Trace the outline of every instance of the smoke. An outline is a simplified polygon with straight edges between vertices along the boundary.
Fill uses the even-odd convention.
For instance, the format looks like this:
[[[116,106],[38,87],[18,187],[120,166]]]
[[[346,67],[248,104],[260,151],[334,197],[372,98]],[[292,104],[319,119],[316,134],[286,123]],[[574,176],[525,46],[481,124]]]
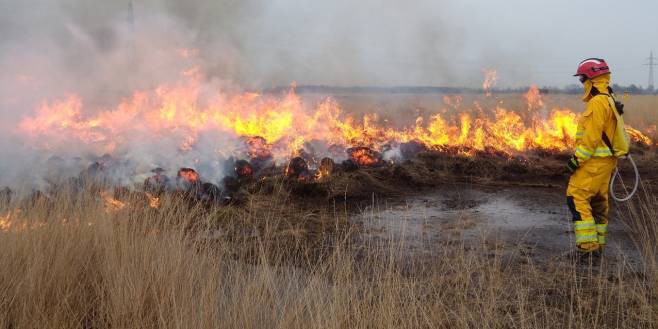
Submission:
[[[365,0],[356,2],[343,0],[311,2],[298,0],[270,1],[211,1],[207,0],[177,1],[95,1],[67,0],[56,2],[41,0],[7,4],[1,17],[3,30],[9,35],[3,42],[3,63],[9,58],[13,68],[18,57],[31,64],[35,61],[46,66],[34,67],[41,73],[65,73],[67,77],[76,78],[71,88],[81,79],[94,82],[90,89],[100,86],[111,91],[117,88],[116,79],[123,79],[137,86],[147,72],[154,80],[168,76],[168,52],[174,47],[199,49],[205,75],[235,81],[240,85],[255,88],[289,84],[292,80],[303,84],[355,85],[459,85],[468,82],[451,67],[455,59],[463,55],[463,31],[459,24],[449,22],[443,1],[419,1],[412,4],[390,1]],[[478,81],[480,67],[474,67]]]
[[[5,0],[0,5],[0,31],[4,32],[0,44],[0,116],[1,137],[0,184],[17,184],[24,177],[36,177],[32,185],[40,186],[54,155],[66,157],[65,166],[76,170],[101,153],[97,148],[62,143],[53,148],[35,150],[22,136],[15,134],[20,121],[56,100],[75,95],[79,98],[86,113],[113,108],[139,90],[152,90],[158,86],[178,83],[183,73],[195,66],[201,82],[199,100],[209,102],[217,91],[227,93],[285,85],[290,83],[338,85],[463,85],[481,80],[481,67],[475,65],[469,75],[451,66],[450,61],[463,55],[463,31],[459,24],[451,21],[442,1],[420,1],[412,4],[395,1],[353,1],[251,0],[131,1],[35,0],[31,1]],[[215,180],[221,176],[221,159],[216,150],[234,146],[235,140],[219,135],[196,136],[196,149],[176,159],[183,135],[152,136],[136,128],[129,137],[136,142],[117,152],[138,162],[130,166],[135,173],[149,166],[167,165],[173,170],[190,162],[208,167],[202,174]]]

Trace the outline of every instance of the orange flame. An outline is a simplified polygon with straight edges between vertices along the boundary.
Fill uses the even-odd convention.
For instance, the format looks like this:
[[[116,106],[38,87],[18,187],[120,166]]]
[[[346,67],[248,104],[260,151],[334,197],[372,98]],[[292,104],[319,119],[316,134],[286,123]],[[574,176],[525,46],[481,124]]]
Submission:
[[[108,213],[112,213],[117,212],[123,209],[126,205],[125,203],[114,198],[109,192],[105,191],[101,191],[101,193],[100,194],[105,203],[105,212]]]
[[[335,165],[333,160],[330,158],[323,158],[320,163],[320,165],[316,173],[316,180],[321,180],[326,177],[330,176],[333,170]]]
[[[651,139],[647,136],[641,133],[640,131],[629,126],[625,126],[626,131],[631,139],[636,142],[649,146],[653,144],[652,143]]]
[[[496,70],[492,69],[484,69],[483,72],[485,76],[485,78],[482,84],[482,88],[487,96],[491,96],[491,89],[496,83],[498,79],[497,72]]]
[[[461,97],[444,97],[444,102],[455,111],[442,108],[427,117],[418,117],[413,125],[400,128],[381,123],[376,114],[366,114],[360,119],[343,113],[343,109],[330,97],[311,108],[292,90],[282,97],[268,96],[252,93],[232,95],[218,93],[210,100],[202,96],[198,73],[186,75],[184,82],[159,87],[152,92],[139,91],[113,109],[86,111],[80,97],[74,96],[42,105],[34,116],[23,118],[18,130],[28,136],[36,147],[50,149],[60,146],[82,143],[101,152],[111,152],[133,142],[136,136],[175,136],[180,139],[179,149],[184,152],[194,147],[199,135],[208,132],[217,132],[229,138],[249,137],[248,142],[252,156],[273,156],[279,160],[295,155],[305,142],[322,141],[329,145],[338,145],[345,148],[364,145],[378,151],[386,143],[397,142],[420,141],[430,148],[449,146],[476,150],[493,149],[510,154],[539,149],[566,151],[572,147],[577,125],[577,115],[569,109],[561,108],[546,110],[538,88],[534,85],[525,95],[528,111],[515,111],[499,106],[490,110],[484,109],[476,102],[472,108],[463,108]],[[634,140],[652,144],[651,139],[636,129],[630,133]],[[495,70],[487,73],[487,86],[491,86],[495,80]]]
[[[376,156],[372,150],[366,147],[358,147],[353,150],[350,150],[349,156],[354,162],[360,166],[373,166],[377,165],[381,163],[381,159]]]
[[[0,217],[0,231],[8,231],[12,228],[13,224],[13,220],[16,216],[15,211],[8,211],[5,215],[1,216]],[[20,209],[17,209],[19,212],[20,214]]]
[[[529,89],[524,95],[524,97],[527,103],[527,108],[529,112],[533,112],[540,109],[544,108],[544,103],[540,93],[539,89],[536,85],[532,85]]]
[[[149,205],[150,208],[156,209],[160,207],[160,197],[152,195],[152,194],[148,192],[144,192],[147,198]]]
[[[186,181],[190,183],[194,183],[199,181],[199,176],[197,172],[189,169],[183,169],[179,170],[178,175],[181,177]]]
[[[17,209],[10,210],[4,215],[0,215],[0,231],[7,232],[11,231],[15,232],[19,232],[33,229],[37,229],[45,226],[45,222],[34,222],[30,224],[26,221],[24,219],[20,218],[23,211],[19,208],[15,208]]]

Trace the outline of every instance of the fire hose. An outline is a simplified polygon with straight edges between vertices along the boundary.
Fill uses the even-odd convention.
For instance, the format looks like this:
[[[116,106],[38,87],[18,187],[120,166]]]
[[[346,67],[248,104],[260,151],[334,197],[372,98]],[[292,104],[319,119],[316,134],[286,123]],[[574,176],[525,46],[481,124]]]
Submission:
[[[630,200],[634,196],[637,191],[640,181],[640,177],[638,169],[635,163],[630,154],[626,157],[630,162],[633,168],[635,175],[635,179],[634,183],[633,188],[630,193],[629,193],[627,188],[622,179],[618,167],[616,167],[611,179],[609,188],[611,196],[614,200],[620,202],[624,202]],[[616,196],[614,189],[614,183],[618,177],[624,190],[628,194],[624,197],[620,198]]]
[[[625,157],[629,160],[633,168],[635,176],[635,180],[633,186],[633,188],[630,193],[623,182],[618,166],[616,167],[611,179],[609,188],[611,196],[615,201],[620,202],[625,202],[629,200],[634,196],[637,191],[640,181],[640,177],[638,169],[635,163],[630,154]],[[624,190],[628,194],[624,197],[618,198],[614,191],[614,183],[618,177]],[[625,102],[628,98],[630,93],[624,92],[623,99]],[[623,103],[621,107],[623,110]],[[623,159],[624,157],[620,158]]]

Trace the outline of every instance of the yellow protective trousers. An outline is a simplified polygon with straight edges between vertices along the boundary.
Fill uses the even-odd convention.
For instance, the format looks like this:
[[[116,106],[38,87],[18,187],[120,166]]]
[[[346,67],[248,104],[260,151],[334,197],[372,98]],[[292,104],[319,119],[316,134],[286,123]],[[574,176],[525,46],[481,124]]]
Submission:
[[[613,157],[591,157],[576,170],[570,178],[567,190],[567,204],[572,214],[577,250],[584,252],[597,251],[605,245],[608,227],[608,194],[611,175],[617,163],[617,159]]]

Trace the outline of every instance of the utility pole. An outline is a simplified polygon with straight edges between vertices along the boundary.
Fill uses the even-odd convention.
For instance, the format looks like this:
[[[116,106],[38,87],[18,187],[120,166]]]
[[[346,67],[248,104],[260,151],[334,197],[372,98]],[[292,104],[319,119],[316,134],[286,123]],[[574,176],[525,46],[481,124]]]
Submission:
[[[129,25],[130,31],[130,37],[132,49],[131,50],[131,59],[133,67],[136,69],[137,65],[137,51],[136,42],[135,29],[136,31],[135,22],[135,13],[134,2],[133,0],[129,0],[128,7],[128,15],[127,20]]]
[[[643,65],[648,66],[649,66],[648,88],[649,93],[654,91],[654,74],[653,67],[658,65],[655,61],[657,59],[653,56],[653,52],[651,50],[650,55],[650,57],[646,59],[649,61]]]

